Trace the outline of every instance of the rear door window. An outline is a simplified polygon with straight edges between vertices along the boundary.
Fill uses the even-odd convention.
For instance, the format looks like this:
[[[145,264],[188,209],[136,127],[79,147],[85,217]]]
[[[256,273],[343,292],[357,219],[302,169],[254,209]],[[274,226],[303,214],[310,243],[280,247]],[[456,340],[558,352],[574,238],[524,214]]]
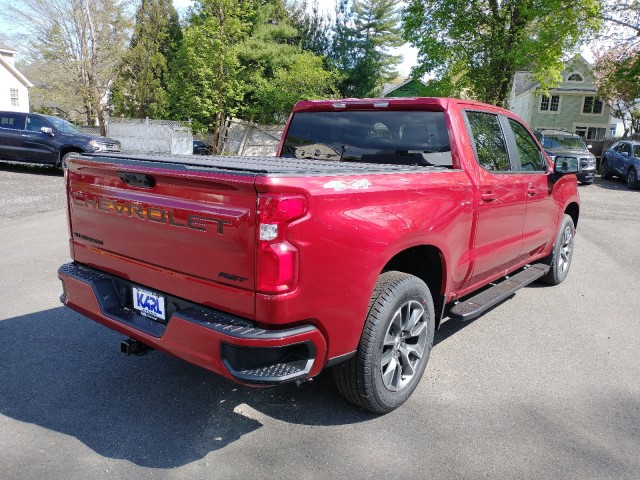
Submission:
[[[477,161],[484,169],[493,172],[507,172],[512,170],[504,134],[497,115],[492,113],[475,111],[466,111],[465,113],[471,133],[474,145]]]
[[[4,128],[18,130],[23,130],[25,127],[25,119],[26,115],[19,113],[8,112],[6,113],[0,113],[0,128]]]

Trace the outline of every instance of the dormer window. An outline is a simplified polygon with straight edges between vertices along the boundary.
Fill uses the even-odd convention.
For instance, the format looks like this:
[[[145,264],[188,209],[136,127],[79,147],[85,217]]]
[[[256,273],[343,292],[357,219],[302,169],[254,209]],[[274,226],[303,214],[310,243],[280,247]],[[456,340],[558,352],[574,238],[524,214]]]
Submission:
[[[578,73],[573,73],[568,76],[567,81],[572,82],[581,82],[583,81],[583,77]]]

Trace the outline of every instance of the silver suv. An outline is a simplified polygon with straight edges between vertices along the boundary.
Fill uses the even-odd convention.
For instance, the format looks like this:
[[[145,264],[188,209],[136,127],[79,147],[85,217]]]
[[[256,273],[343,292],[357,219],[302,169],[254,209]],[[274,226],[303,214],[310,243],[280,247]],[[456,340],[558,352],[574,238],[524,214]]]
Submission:
[[[596,157],[588,150],[592,145],[586,146],[582,138],[578,135],[567,130],[553,129],[539,129],[534,132],[539,141],[553,162],[555,156],[574,157],[580,159],[582,171],[577,176],[578,181],[585,186],[593,183],[596,171]]]

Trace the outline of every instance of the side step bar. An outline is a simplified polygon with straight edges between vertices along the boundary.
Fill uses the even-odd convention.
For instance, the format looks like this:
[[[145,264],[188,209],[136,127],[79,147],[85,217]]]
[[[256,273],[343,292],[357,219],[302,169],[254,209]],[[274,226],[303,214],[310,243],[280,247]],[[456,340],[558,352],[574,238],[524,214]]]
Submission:
[[[461,321],[469,321],[479,316],[492,307],[501,302],[518,290],[545,275],[548,271],[550,267],[544,264],[535,264],[528,267],[516,274],[504,280],[466,300],[460,302],[450,309],[449,314],[450,318]]]

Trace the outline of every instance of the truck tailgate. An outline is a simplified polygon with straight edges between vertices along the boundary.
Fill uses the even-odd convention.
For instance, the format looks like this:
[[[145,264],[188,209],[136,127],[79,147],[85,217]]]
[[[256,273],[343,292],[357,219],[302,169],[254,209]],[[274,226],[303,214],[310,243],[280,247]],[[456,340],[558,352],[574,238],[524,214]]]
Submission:
[[[213,307],[224,306],[226,310],[252,319],[254,314],[256,195],[254,183],[256,177],[249,173],[227,173],[199,167],[193,168],[132,160],[128,161],[77,157],[68,163],[67,180],[72,251],[75,261],[91,266],[159,291],[168,291],[189,300]]]

